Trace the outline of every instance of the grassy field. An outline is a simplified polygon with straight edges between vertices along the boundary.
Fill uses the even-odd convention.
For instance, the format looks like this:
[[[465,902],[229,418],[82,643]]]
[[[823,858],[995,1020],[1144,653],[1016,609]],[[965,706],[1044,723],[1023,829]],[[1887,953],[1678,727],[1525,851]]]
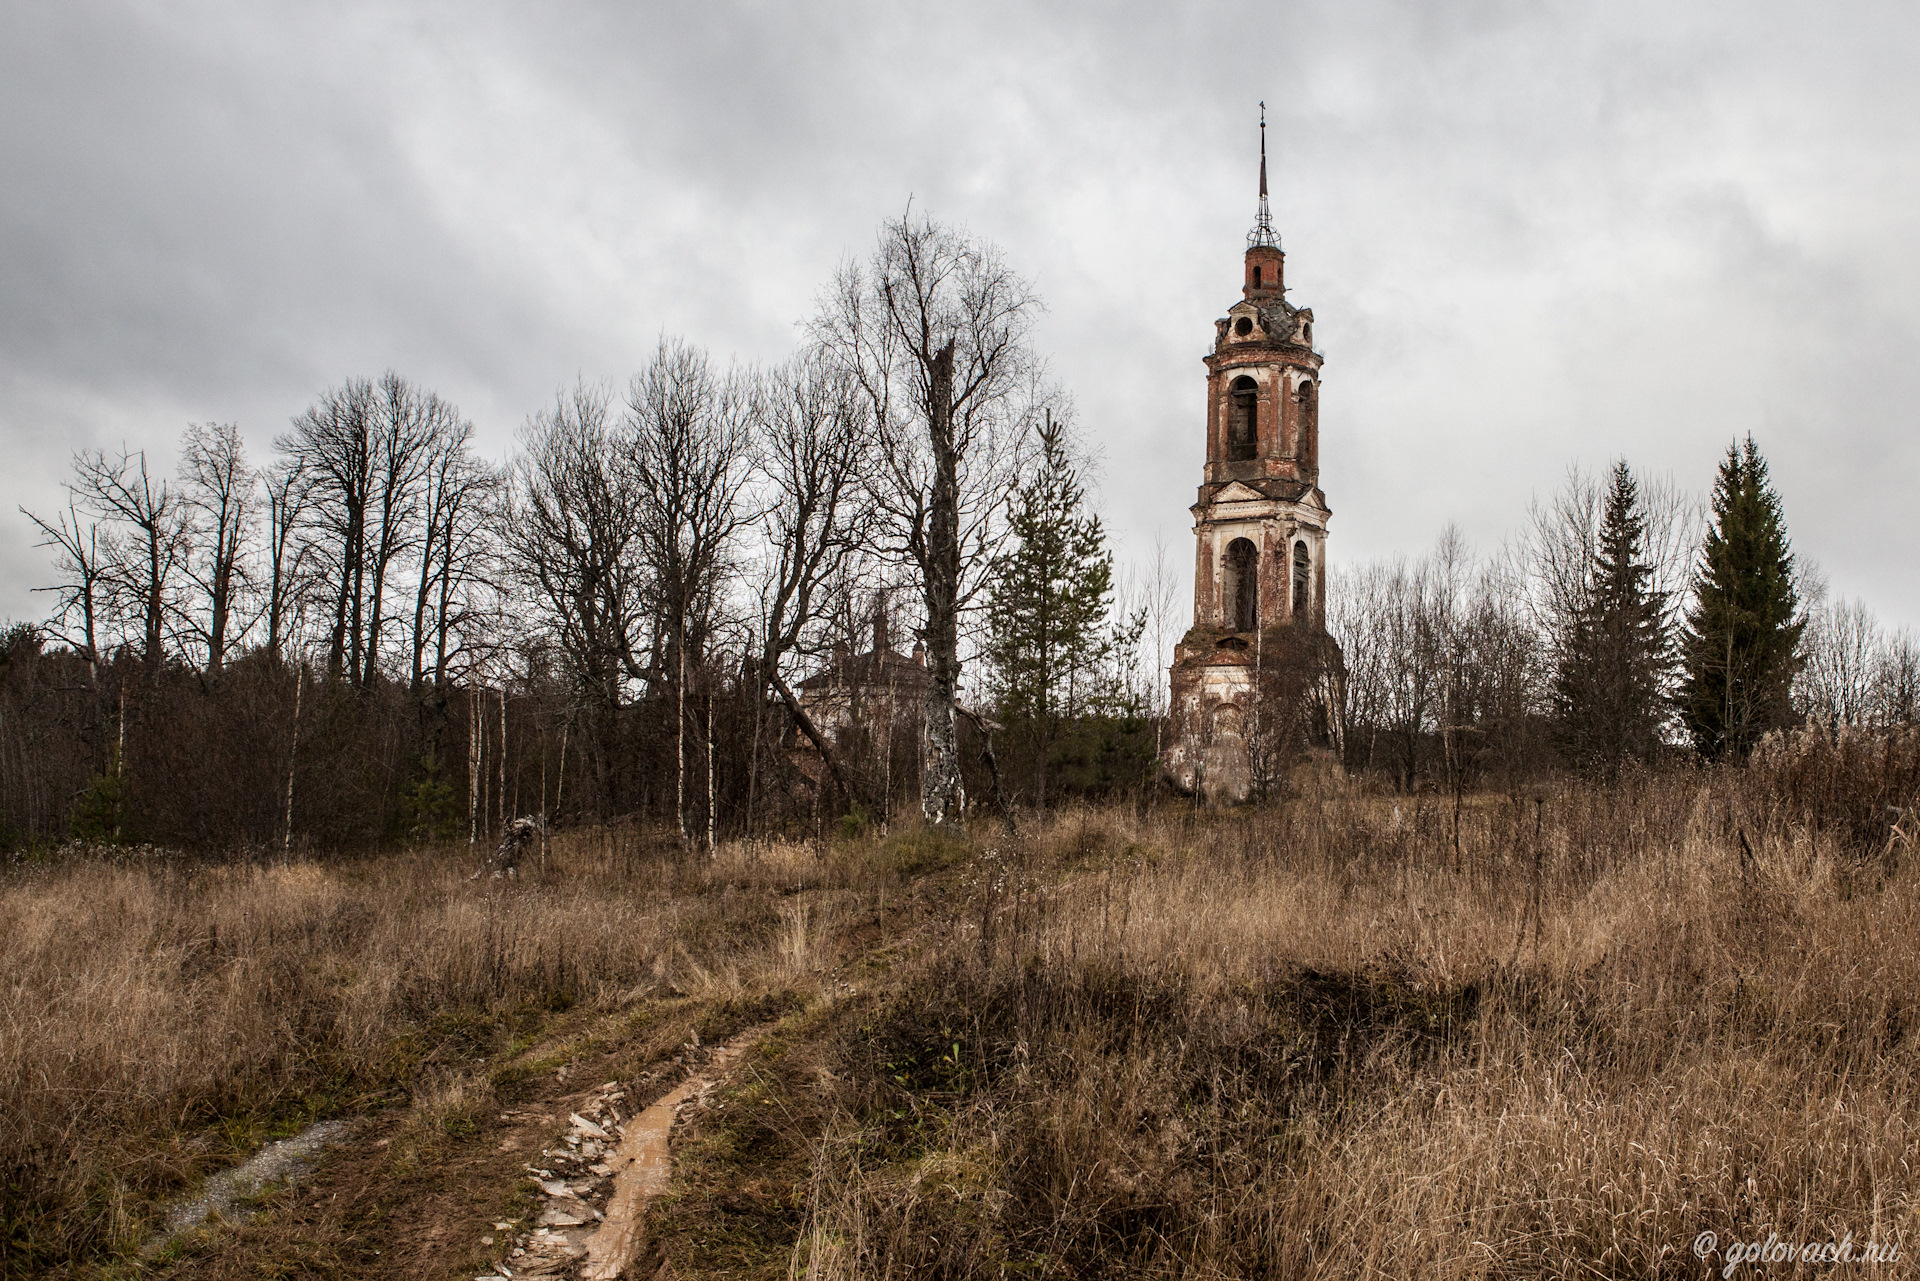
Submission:
[[[469,882],[463,849],[289,867],[75,859],[11,874],[0,893],[6,1265],[14,1274],[128,1274],[166,1199],[261,1142],[324,1115],[370,1118],[311,1191],[269,1199],[257,1220],[183,1243],[143,1268],[179,1276],[474,1275],[487,1216],[515,1213],[521,1177],[510,1131],[576,1074],[663,1091],[676,1056],[751,1024],[772,1029],[713,1102],[676,1133],[676,1184],[652,1210],[649,1276],[995,1276],[1563,1277],[1703,1275],[1694,1238],[1920,1242],[1920,887],[1907,844],[1783,801],[1779,780],[1725,771],[1504,797],[1391,798],[1330,781],[1261,808],[1214,815],[1175,805],[1072,811],[959,839],[909,831],[689,854],[627,833],[573,833],[519,883]]]

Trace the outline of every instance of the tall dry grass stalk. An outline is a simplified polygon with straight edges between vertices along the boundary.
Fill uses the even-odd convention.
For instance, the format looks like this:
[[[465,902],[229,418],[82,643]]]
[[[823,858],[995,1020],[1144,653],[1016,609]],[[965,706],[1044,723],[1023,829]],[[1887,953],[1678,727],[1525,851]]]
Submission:
[[[1723,1240],[1903,1237],[1919,1250],[1920,888],[1912,862],[1855,839],[1849,823],[1789,812],[1749,774],[1685,775],[1533,799],[1477,798],[1456,817],[1450,803],[1327,791],[1245,816],[1136,818],[1123,811],[1073,814],[979,862],[977,906],[881,1015],[843,1033],[838,1124],[818,1149],[809,1222],[793,1260],[804,1276],[1036,1276],[1531,1277],[1698,1275],[1690,1244],[1709,1227]]]
[[[159,1202],[272,1133],[416,1092],[458,1094],[460,1073],[554,1010],[615,1006],[651,991],[740,992],[763,977],[777,983],[818,957],[819,935],[805,924],[832,907],[796,905],[859,880],[861,869],[827,864],[803,846],[760,845],[685,856],[627,831],[568,834],[555,839],[548,875],[470,882],[471,858],[463,848],[294,866],[74,859],[0,881],[0,1194],[0,1274],[68,1264],[136,1243],[157,1223]]]

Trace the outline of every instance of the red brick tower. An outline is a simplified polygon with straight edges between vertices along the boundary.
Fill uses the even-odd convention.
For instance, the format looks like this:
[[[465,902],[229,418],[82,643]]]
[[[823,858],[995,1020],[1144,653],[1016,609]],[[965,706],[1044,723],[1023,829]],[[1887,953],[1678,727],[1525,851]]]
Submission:
[[[1176,649],[1171,675],[1173,738],[1162,765],[1174,786],[1229,803],[1246,799],[1255,784],[1245,741],[1263,668],[1323,648],[1308,639],[1321,637],[1329,508],[1318,483],[1318,411],[1322,358],[1313,348],[1313,312],[1287,301],[1282,248],[1273,230],[1268,202],[1263,109],[1258,216],[1245,252],[1242,296],[1215,325],[1214,350],[1203,359],[1207,370],[1206,464],[1193,512],[1196,541],[1194,626]]]

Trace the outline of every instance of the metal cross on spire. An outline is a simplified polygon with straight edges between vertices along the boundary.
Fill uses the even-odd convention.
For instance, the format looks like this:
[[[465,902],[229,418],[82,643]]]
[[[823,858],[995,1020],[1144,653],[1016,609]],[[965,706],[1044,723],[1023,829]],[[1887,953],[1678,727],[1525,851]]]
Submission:
[[[1253,229],[1248,235],[1248,247],[1264,246],[1279,247],[1278,237],[1273,229],[1268,197],[1267,168],[1265,140],[1266,130],[1264,101],[1260,101],[1260,144],[1259,199],[1257,219]]]

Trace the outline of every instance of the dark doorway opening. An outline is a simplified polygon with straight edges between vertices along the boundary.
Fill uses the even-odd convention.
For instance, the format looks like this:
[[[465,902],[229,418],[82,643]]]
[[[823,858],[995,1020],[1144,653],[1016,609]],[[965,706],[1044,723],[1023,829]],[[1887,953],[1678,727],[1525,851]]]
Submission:
[[[1227,547],[1225,557],[1223,589],[1227,628],[1232,631],[1251,631],[1256,629],[1258,614],[1258,552],[1249,540],[1241,538],[1232,541]]]

